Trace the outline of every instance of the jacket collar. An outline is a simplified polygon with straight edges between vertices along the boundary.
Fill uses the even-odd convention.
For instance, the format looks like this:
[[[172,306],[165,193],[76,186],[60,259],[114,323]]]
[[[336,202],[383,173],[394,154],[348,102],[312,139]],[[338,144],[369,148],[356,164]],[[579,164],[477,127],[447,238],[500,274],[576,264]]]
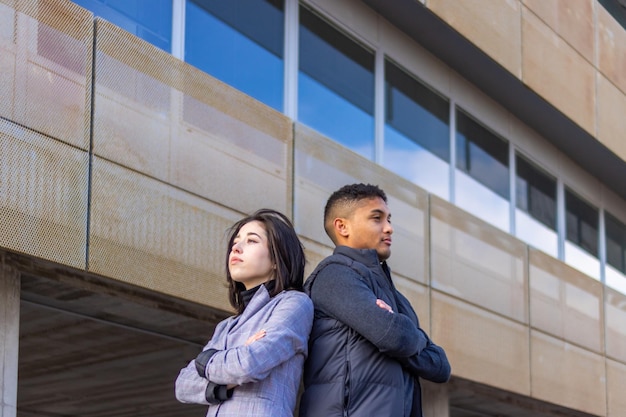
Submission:
[[[385,260],[381,263],[378,258],[376,250],[372,249],[357,249],[345,246],[337,246],[333,253],[337,254],[341,254],[361,263],[370,268],[376,268],[382,265],[386,265]]]
[[[270,297],[269,292],[266,285],[260,285],[245,308],[240,317],[248,317],[252,316],[261,309],[270,301]]]

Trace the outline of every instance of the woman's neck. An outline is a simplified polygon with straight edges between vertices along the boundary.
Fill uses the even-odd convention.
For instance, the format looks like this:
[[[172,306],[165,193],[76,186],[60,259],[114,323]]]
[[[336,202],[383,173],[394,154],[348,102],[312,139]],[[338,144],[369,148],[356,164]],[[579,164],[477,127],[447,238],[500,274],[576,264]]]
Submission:
[[[241,292],[241,299],[245,308],[261,286],[261,285],[265,285],[267,291],[271,293],[274,288],[275,282],[273,279],[262,284],[260,284],[252,288],[245,290]]]

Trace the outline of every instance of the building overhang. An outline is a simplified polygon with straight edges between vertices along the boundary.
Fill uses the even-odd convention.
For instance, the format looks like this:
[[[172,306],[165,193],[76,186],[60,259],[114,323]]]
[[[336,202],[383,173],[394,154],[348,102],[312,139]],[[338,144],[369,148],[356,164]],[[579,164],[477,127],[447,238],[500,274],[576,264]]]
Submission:
[[[531,89],[446,23],[417,0],[361,0],[366,4],[484,92],[527,125],[531,127],[585,170],[622,198],[626,200],[626,162]]]

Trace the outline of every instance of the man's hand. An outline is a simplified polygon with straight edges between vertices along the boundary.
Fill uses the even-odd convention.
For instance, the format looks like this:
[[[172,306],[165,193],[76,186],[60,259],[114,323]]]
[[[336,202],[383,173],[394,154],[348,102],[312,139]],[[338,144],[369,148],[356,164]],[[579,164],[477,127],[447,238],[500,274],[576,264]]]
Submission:
[[[380,299],[377,299],[376,301],[376,305],[381,308],[393,314],[394,312],[392,308],[387,303]]]

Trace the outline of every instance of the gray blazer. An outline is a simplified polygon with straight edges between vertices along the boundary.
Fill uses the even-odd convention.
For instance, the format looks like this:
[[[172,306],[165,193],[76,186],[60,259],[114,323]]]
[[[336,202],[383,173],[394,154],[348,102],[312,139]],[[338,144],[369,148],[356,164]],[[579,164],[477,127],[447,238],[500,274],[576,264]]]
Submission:
[[[233,417],[238,416],[262,416],[281,417],[293,416],[302,374],[303,363],[308,354],[308,340],[313,318],[313,305],[308,295],[298,291],[283,291],[271,299],[263,284],[257,291],[241,315],[230,317],[218,324],[212,338],[202,350],[217,349],[216,353],[210,359],[207,367],[208,379],[199,376],[194,360],[181,370],[176,380],[175,387],[176,398],[183,403],[205,404],[209,406],[207,416]],[[206,400],[205,391],[209,381],[219,384],[237,384],[231,398],[219,404],[211,405]],[[245,347],[246,340],[258,331],[266,329],[266,336]]]

